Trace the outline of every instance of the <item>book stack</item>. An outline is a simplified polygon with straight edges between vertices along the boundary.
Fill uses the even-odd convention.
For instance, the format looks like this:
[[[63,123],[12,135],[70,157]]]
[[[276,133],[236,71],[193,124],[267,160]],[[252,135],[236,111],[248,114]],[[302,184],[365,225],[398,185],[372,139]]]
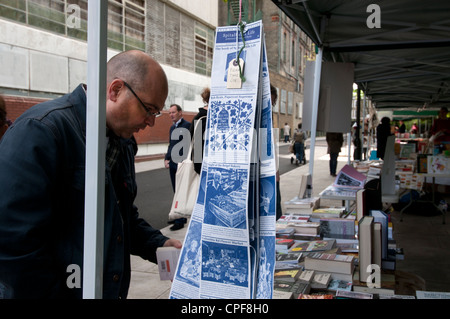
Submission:
[[[274,276],[274,298],[287,299],[293,298],[297,299],[300,295],[309,293],[311,288],[310,284],[304,280],[299,280],[303,272],[300,268],[299,269],[287,270],[281,270],[275,271]]]
[[[315,254],[310,254],[305,257],[304,265],[306,269],[314,270],[316,274],[323,273],[330,273],[332,279],[352,281],[355,264],[355,260],[354,256],[348,255],[335,254],[321,253],[313,253]]]
[[[276,238],[275,248],[277,253],[287,253],[292,246],[293,246],[295,242],[293,239],[287,238]]]
[[[339,218],[320,218],[320,225],[321,235],[325,238],[348,239],[355,239],[356,232],[355,227],[355,219]]]
[[[312,182],[311,175],[308,174],[300,176],[300,187],[298,195],[289,201],[284,202],[284,210],[287,215],[304,215],[309,216],[315,208],[320,206],[320,197],[311,197],[311,188]]]
[[[298,239],[312,239],[320,235],[320,222],[311,222],[309,216],[291,215],[283,215],[277,220],[276,225],[277,232],[285,229],[294,230],[291,238]]]
[[[336,248],[336,241],[335,239],[329,239],[331,240],[326,240],[304,241],[300,241],[295,243],[289,250],[289,252],[293,253],[297,253],[301,252],[303,253],[328,251],[334,248]]]
[[[276,261],[275,268],[276,270],[287,269],[293,269],[298,268],[301,266],[299,265],[302,255],[302,253],[280,253],[276,254]]]
[[[320,206],[320,197],[301,198],[297,196],[290,200],[291,201],[286,201],[284,204],[284,210],[287,215],[302,215],[307,216],[311,215],[312,211]]]
[[[320,208],[314,209],[311,215],[310,220],[313,221],[319,220],[322,218],[341,218],[343,215],[345,211],[345,207],[322,207]]]

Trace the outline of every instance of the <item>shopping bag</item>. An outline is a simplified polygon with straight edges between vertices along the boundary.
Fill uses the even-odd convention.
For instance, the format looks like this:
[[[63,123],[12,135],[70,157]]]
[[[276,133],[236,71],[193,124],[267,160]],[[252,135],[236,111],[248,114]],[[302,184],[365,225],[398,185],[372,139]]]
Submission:
[[[200,178],[199,174],[196,173],[194,169],[194,163],[191,158],[194,138],[191,142],[188,154],[185,160],[178,164],[175,179],[175,192],[170,212],[169,213],[169,221],[181,218],[187,218],[191,216],[197,197],[199,188]],[[201,123],[200,119],[196,122],[195,131],[199,123]]]
[[[294,150],[294,142],[292,142],[289,146],[289,152],[293,154],[295,153]]]

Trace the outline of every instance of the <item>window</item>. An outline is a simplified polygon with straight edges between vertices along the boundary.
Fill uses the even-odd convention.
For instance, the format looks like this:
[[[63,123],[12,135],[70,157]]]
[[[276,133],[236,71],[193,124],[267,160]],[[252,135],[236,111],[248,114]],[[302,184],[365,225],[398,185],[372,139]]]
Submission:
[[[294,38],[291,43],[291,66],[294,67],[295,67],[295,43]]]
[[[297,102],[297,118],[302,118],[303,106],[303,102]]]
[[[280,108],[280,113],[286,114],[287,95],[287,91],[282,89],[281,91]]]
[[[195,72],[201,74],[210,76],[211,74],[214,40],[214,33],[207,28],[199,24],[196,24],[195,31]]]
[[[210,76],[211,72],[215,33],[215,30],[197,21],[192,17],[161,1],[154,1],[147,3],[147,51],[159,61],[166,64],[203,75]]]
[[[87,40],[87,0],[8,0],[0,2],[0,16],[38,28],[82,40]],[[121,51],[131,49],[145,49],[145,0],[110,0],[108,3],[108,46]],[[76,13],[71,9],[70,5],[77,5],[80,21],[79,27],[71,27],[68,22],[70,17]]]
[[[288,92],[288,113],[289,115],[293,114],[293,105],[294,101],[293,92]]]
[[[108,10],[108,46],[115,49],[122,51],[133,49],[145,50],[145,0],[115,0],[113,1],[109,1]]]

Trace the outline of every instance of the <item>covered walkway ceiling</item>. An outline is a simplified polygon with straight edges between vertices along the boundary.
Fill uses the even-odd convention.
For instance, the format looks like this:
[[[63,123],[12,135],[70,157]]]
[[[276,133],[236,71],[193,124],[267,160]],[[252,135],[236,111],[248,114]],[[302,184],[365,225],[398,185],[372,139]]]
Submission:
[[[327,61],[355,63],[355,77],[354,82],[358,84],[379,110],[410,109],[438,109],[442,106],[450,107],[450,1],[444,0],[326,0],[271,0],[307,34],[315,44],[323,48],[323,60]],[[371,28],[371,23],[380,22],[380,28]],[[378,5],[378,11],[370,5]]]

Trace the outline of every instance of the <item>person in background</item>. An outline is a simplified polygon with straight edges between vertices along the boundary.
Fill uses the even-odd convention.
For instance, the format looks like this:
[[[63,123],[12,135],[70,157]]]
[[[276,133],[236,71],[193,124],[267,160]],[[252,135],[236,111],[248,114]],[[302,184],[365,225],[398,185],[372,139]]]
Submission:
[[[392,135],[391,131],[390,118],[388,117],[384,117],[381,119],[381,123],[377,126],[376,134],[377,138],[377,157],[381,159],[384,159],[385,151],[387,140],[390,135]]]
[[[284,129],[284,142],[286,143],[290,142],[290,127],[287,122],[286,124],[285,122]]]
[[[170,128],[169,133],[169,143],[167,152],[164,160],[165,168],[169,169],[170,178],[174,193],[176,189],[176,174],[178,166],[178,163],[186,158],[182,155],[185,149],[187,154],[187,149],[178,146],[174,149],[175,146],[183,141],[183,136],[186,136],[191,124],[183,118],[183,115],[181,106],[177,104],[171,104],[169,111],[169,115],[173,123]],[[169,221],[169,224],[174,224],[169,228],[172,230],[177,230],[183,228],[188,219],[184,218],[179,218]],[[174,152],[178,149],[177,153]],[[184,146],[190,145],[188,144]]]
[[[210,96],[210,88],[204,88],[201,94],[202,99],[204,106],[199,108],[199,110],[197,114],[194,118],[190,126],[190,131],[191,139],[201,136],[202,140],[201,147],[201,156],[195,153],[200,151],[200,147],[197,145],[201,145],[194,142],[194,148],[192,151],[192,156],[194,164],[194,169],[196,173],[200,175],[201,171],[203,155],[205,133],[207,120],[207,113]],[[201,122],[201,133],[194,132],[195,124],[200,118]]]
[[[413,123],[413,124],[410,131],[411,134],[418,134],[418,128],[417,123]]]
[[[327,132],[326,135],[326,140],[328,147],[327,151],[330,155],[329,166],[330,171],[330,175],[334,177],[337,176],[336,174],[338,158],[341,148],[343,144],[343,133],[331,132]]]
[[[17,299],[72,298],[81,298],[83,289],[68,284],[73,274],[69,267],[77,266],[83,275],[84,248],[86,147],[86,85],[80,84],[74,91],[62,97],[36,105],[26,111],[13,124],[0,141],[0,255],[0,291],[4,297]],[[133,50],[119,53],[107,62],[106,91],[106,123],[105,142],[105,182],[104,199],[104,220],[102,294],[103,299],[121,299],[127,297],[131,275],[130,254],[138,255],[145,259],[156,263],[156,249],[162,246],[182,247],[180,240],[168,238],[140,217],[134,202],[137,192],[134,163],[137,146],[134,134],[140,130],[155,124],[155,119],[163,108],[168,94],[168,82],[164,71],[158,62],[142,51]]]
[[[169,109],[169,115],[171,118],[173,124],[171,126],[169,132],[169,143],[166,155],[164,161],[165,167],[169,169],[172,186],[175,193],[175,188],[176,182],[175,182],[177,167],[179,160],[174,161],[173,158],[184,160],[183,155],[183,147],[179,148],[179,154],[173,154],[173,150],[174,146],[181,142],[186,134],[182,129],[189,130],[191,123],[184,119],[181,106],[177,104],[172,104]]]
[[[278,144],[278,140],[274,134],[274,139],[276,170],[276,220],[278,220],[282,215],[281,195],[280,190],[280,176],[279,171]],[[271,99],[272,107],[276,106],[278,96],[276,88],[271,84],[270,86],[271,92]]]
[[[433,124],[430,130],[430,135],[432,139],[432,142],[437,143],[439,143],[443,141],[450,141],[450,118],[447,117],[448,111],[447,107],[441,107],[440,112],[439,110],[438,118],[434,120]]]
[[[301,165],[304,161],[305,147],[304,147],[306,139],[306,133],[300,129],[303,127],[301,123],[298,124],[298,129],[295,131],[293,139],[294,139],[294,151],[296,155],[296,165]],[[293,158],[291,158],[291,165],[293,161]]]
[[[406,126],[404,122],[402,121],[404,120],[400,120],[399,122],[399,126],[398,133],[404,134],[406,131]]]

